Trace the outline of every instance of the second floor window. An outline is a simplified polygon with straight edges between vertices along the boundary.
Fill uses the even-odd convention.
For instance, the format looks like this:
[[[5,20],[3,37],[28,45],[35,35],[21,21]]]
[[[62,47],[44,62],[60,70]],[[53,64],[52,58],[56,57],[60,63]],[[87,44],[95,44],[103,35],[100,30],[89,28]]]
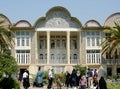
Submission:
[[[30,36],[29,31],[16,31],[16,46],[30,46]]]
[[[98,31],[94,32],[87,32],[86,36],[87,34],[87,39],[86,40],[88,48],[90,46],[99,46],[100,44],[100,32]]]

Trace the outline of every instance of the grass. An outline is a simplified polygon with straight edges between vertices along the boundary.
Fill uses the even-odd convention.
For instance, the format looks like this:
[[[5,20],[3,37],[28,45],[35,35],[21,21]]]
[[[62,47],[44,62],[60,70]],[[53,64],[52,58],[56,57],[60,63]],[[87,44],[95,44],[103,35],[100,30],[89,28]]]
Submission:
[[[112,84],[114,83],[107,83],[107,89],[120,89],[120,85],[118,84],[114,84],[116,83]]]

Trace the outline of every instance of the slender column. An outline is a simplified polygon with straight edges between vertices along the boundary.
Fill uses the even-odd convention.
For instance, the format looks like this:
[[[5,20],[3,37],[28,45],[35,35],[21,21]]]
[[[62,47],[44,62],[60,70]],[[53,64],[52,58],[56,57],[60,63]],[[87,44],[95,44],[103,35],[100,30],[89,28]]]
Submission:
[[[67,31],[67,63],[70,64],[70,33],[71,32]]]
[[[47,64],[49,64],[50,54],[50,31],[47,31]]]
[[[80,64],[82,64],[82,60],[80,59],[82,59],[81,54],[82,53],[81,50],[82,50],[81,47],[81,32],[79,32],[79,39],[78,37],[79,41],[79,47],[78,45],[79,49],[79,60]],[[78,62],[78,64],[79,64],[79,63]]]

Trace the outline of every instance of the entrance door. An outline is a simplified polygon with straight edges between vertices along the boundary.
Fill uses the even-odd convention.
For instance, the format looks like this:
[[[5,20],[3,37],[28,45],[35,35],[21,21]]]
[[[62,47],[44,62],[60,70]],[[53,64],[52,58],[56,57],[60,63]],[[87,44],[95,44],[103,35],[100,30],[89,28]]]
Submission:
[[[26,69],[24,68],[20,68],[20,73],[23,74]]]

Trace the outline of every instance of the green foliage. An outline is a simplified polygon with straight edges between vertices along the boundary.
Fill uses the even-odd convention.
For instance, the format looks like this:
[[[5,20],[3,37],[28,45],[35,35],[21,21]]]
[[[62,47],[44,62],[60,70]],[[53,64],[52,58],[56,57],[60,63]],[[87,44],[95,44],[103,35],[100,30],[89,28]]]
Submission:
[[[104,54],[108,53],[112,56],[110,57],[115,57],[116,55],[116,51],[118,56],[120,51],[120,50],[117,49],[120,49],[120,22],[118,21],[113,23],[115,24],[115,27],[108,27],[108,28],[104,30],[104,32],[106,35],[106,36],[105,40],[101,43],[102,49],[102,54]]]
[[[48,75],[48,71],[44,71],[43,74],[43,79],[47,79]]]
[[[12,88],[16,89],[20,89],[20,85],[18,81],[17,80],[10,77],[8,78],[4,78],[0,83],[0,88],[5,89],[12,89]]]
[[[120,85],[118,84],[112,84],[114,83],[110,84],[111,83],[107,84],[107,89],[120,89]]]
[[[65,83],[65,73],[60,73],[62,74],[55,74],[55,80],[54,78],[55,82],[59,79],[60,79],[61,83]]]
[[[87,68],[84,66],[78,65],[74,65],[76,66],[73,66],[76,71],[80,71],[81,75],[85,75],[86,71]]]
[[[113,75],[113,77],[112,75],[113,79],[118,80],[116,79],[120,79],[120,75]]]
[[[14,74],[18,72],[18,66],[16,61],[14,60],[16,59],[11,56],[7,54],[0,54],[0,72],[3,76],[3,74],[9,75]]]

